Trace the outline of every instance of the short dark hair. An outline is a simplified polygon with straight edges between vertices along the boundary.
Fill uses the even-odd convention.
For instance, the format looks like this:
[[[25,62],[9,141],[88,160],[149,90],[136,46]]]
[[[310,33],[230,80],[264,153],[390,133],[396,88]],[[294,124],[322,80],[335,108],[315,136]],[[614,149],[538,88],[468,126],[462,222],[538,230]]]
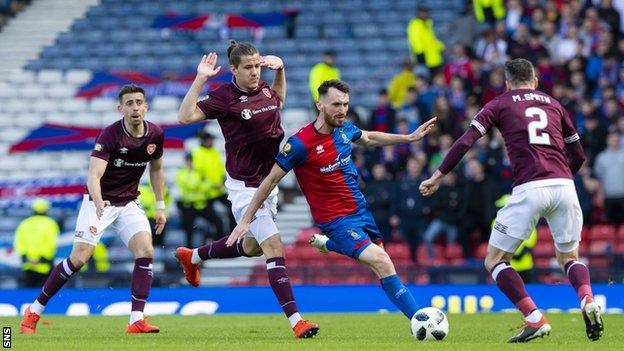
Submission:
[[[131,83],[123,86],[118,95],[119,102],[121,103],[124,95],[134,93],[141,93],[144,97],[145,98],[146,97],[145,90],[141,87],[133,83]]]
[[[249,43],[239,43],[234,40],[230,40],[229,45],[227,51],[228,60],[231,65],[236,66],[240,64],[242,56],[251,56],[255,54],[259,54],[258,49]]]
[[[519,86],[523,84],[530,83],[535,76],[535,72],[533,64],[529,61],[521,58],[510,60],[505,62],[505,79],[513,86]]]
[[[334,88],[344,93],[348,93],[350,92],[350,88],[348,84],[340,80],[335,79],[331,80],[327,80],[322,83],[318,88],[319,97],[327,94],[330,88]]]

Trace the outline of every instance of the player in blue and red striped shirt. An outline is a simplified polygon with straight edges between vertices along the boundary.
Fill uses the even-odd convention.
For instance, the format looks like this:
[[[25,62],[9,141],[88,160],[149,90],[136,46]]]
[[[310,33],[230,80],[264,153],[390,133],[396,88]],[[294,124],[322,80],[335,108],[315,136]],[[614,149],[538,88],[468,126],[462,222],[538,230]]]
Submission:
[[[294,169],[299,184],[310,206],[314,221],[325,235],[315,234],[311,240],[312,245],[324,252],[333,251],[356,259],[370,266],[379,277],[382,287],[392,302],[410,319],[418,308],[412,295],[401,282],[390,258],[383,248],[381,235],[364,197],[357,184],[358,173],[351,159],[351,142],[366,146],[383,146],[419,141],[429,132],[435,122],[434,118],[425,123],[412,134],[404,135],[365,131],[346,121],[346,116],[349,103],[349,85],[336,79],[324,82],[318,89],[320,98],[316,104],[320,112],[315,122],[306,126],[289,139],[277,157],[276,162],[268,176],[261,183],[246,212],[228,240],[227,245],[232,245],[248,231],[256,213],[272,190],[287,172]]]

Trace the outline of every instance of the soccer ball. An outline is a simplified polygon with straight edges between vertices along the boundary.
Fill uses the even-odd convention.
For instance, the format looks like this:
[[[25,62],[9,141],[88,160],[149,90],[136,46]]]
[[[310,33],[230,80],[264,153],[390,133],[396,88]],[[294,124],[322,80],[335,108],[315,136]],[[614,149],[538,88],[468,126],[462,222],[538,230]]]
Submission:
[[[441,340],[448,334],[449,326],[448,321],[444,313],[439,309],[432,307],[427,307],[419,310],[415,313],[411,320],[411,330],[414,337],[415,338],[420,341],[425,340]]]

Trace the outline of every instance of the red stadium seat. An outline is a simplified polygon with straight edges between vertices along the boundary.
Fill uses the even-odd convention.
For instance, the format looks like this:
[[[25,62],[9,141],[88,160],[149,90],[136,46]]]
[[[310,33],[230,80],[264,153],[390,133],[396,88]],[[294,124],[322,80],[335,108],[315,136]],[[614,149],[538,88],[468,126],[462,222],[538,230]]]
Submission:
[[[417,260],[419,264],[426,266],[437,266],[444,265],[446,262],[441,245],[434,245],[433,250],[433,257],[429,257],[426,245],[420,245],[417,250]]]
[[[542,257],[538,257],[540,258],[534,258],[534,264],[536,268],[549,268],[551,267],[550,263],[551,263],[552,258]]]
[[[395,264],[400,264],[412,262],[411,261],[409,245],[404,243],[398,243],[394,244],[386,245],[385,249],[388,254]]]
[[[614,242],[616,237],[616,228],[612,225],[605,224],[603,225],[594,225],[590,230],[589,237],[591,242],[598,240],[601,241],[605,241]]]
[[[465,260],[464,259],[463,249],[461,245],[456,243],[452,243],[447,245],[444,252],[446,259],[447,260],[449,264],[457,265],[459,264],[463,264]]]
[[[317,234],[322,232],[316,227],[309,227],[311,228],[307,228],[301,229],[301,230],[297,235],[295,244],[299,246],[300,245],[309,245],[308,241],[313,234]]]
[[[534,257],[539,258],[550,258],[554,257],[555,253],[555,248],[554,244],[551,240],[550,242],[538,242],[534,248],[533,249],[533,253]]]
[[[547,241],[551,241],[552,243],[552,236],[550,230],[547,226],[539,226],[538,228],[537,226],[538,243],[540,242]]]
[[[589,248],[589,265],[596,267],[608,267],[611,261],[612,244],[608,241],[602,240],[604,241],[592,241]]]
[[[621,224],[619,228],[617,234],[618,242],[620,243],[624,243],[624,224]]]
[[[488,243],[482,243],[478,245],[477,251],[475,257],[477,259],[484,260],[487,254]]]

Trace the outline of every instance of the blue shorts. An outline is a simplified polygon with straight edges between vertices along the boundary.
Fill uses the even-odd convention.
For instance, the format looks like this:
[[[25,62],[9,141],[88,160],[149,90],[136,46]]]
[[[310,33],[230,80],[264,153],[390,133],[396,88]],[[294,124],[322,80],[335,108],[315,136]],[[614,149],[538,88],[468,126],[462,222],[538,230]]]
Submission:
[[[383,238],[377,226],[371,213],[367,208],[354,214],[339,218],[327,223],[318,225],[323,232],[334,243],[331,247],[332,251],[357,259],[364,249],[373,243],[377,244],[382,243]]]

